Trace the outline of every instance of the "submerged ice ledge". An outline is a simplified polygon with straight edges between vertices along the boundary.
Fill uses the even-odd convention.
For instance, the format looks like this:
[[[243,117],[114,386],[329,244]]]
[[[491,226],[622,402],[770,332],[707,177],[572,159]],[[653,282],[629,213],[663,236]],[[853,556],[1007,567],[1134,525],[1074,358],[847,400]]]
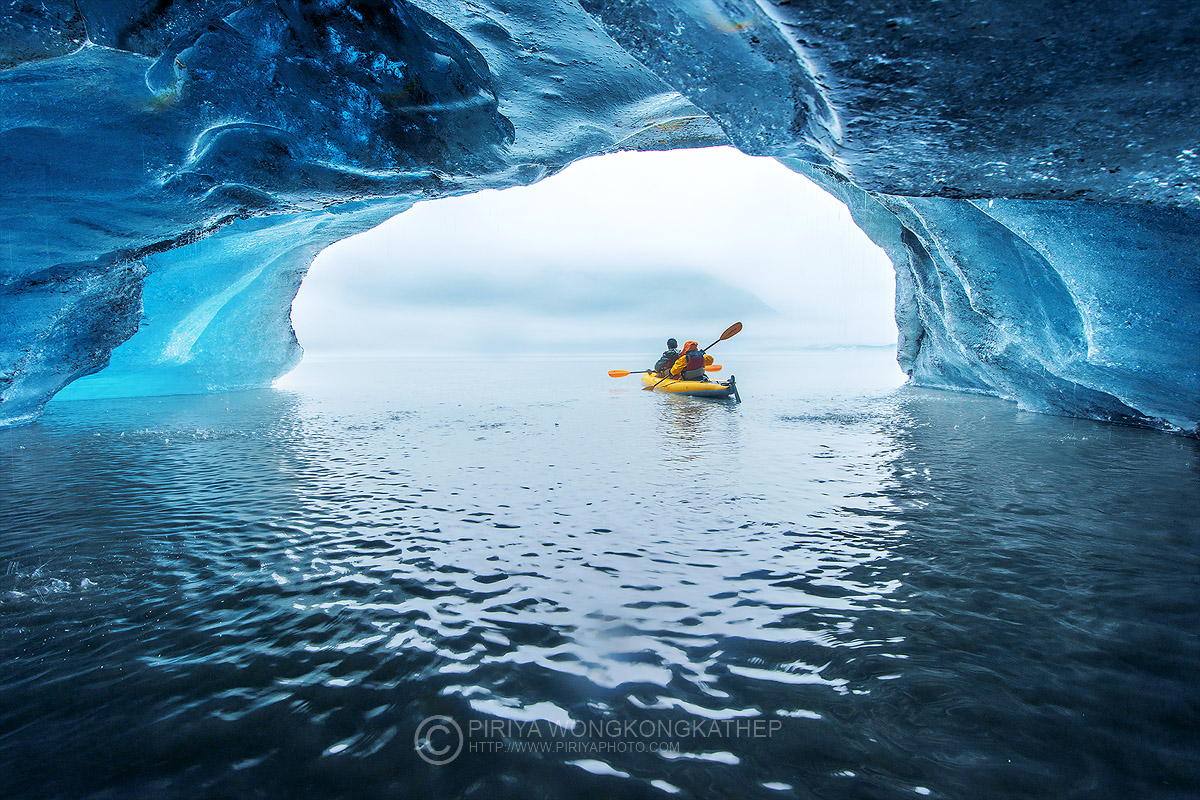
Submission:
[[[837,195],[896,265],[900,363],[918,384],[994,394],[1035,410],[1194,432],[1200,417],[1200,263],[1195,236],[1200,210],[1195,108],[1183,103],[1197,68],[1195,15],[1169,2],[1046,8],[1035,20],[1018,0],[897,6],[872,0],[846,5],[650,0],[542,0],[526,3],[386,2],[194,2],[134,12],[122,3],[85,1],[5,5],[0,38],[0,204],[5,220],[0,276],[0,425],[28,421],[57,393],[74,398],[205,391],[266,385],[300,355],[289,321],[289,305],[311,260],[324,246],[377,224],[422,199],[533,182],[580,158],[615,150],[732,144],[751,154],[774,156]]]

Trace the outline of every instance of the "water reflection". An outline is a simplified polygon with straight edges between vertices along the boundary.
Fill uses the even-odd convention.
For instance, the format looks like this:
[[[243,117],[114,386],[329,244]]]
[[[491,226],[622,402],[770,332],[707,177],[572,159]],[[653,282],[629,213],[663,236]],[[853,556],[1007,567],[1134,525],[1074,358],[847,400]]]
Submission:
[[[657,427],[659,438],[666,447],[665,454],[672,459],[691,461],[703,457],[708,449],[726,447],[734,450],[738,448],[738,421],[736,405],[730,402],[659,394],[653,398],[660,413]]]
[[[800,392],[737,406],[607,389],[547,401],[526,384],[503,385],[486,398],[324,379],[302,391],[58,405],[41,425],[0,433],[0,565],[12,565],[0,588],[1,789],[12,795],[159,797],[222,795],[394,797],[661,794],[665,785],[691,796],[910,797],[921,789],[943,796],[1138,795],[1165,780],[1185,794],[1194,783],[1188,709],[1195,706],[1197,535],[1196,442],[1110,426],[1024,414],[996,401],[930,392]],[[669,752],[466,752],[450,767],[431,767],[412,752],[413,730],[429,714],[450,714],[460,721],[779,720],[778,735],[754,740],[729,731],[681,738]]]
[[[1200,700],[1188,666],[1200,658],[1200,646],[1191,633],[1200,617],[1195,586],[1200,573],[1200,526],[1185,510],[1200,501],[1195,442],[1118,427],[1017,412],[988,399],[907,390],[882,428],[893,443],[878,493],[888,500],[877,520],[897,533],[888,570],[901,584],[894,597],[904,614],[891,617],[860,615],[855,622],[889,641],[885,649],[900,660],[889,678],[869,685],[871,700],[850,712],[850,717],[868,724],[874,738],[863,758],[864,767],[903,754],[908,777],[954,797],[986,787],[992,796],[1066,795],[1086,787],[1102,795],[1139,794],[1151,785],[1194,786],[1179,704]]]

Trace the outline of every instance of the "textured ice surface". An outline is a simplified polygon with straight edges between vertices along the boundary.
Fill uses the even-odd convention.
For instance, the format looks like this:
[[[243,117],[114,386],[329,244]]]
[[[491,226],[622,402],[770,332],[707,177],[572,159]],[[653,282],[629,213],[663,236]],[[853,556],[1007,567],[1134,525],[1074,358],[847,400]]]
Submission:
[[[297,363],[301,353],[290,324],[290,305],[312,260],[327,245],[379,223],[411,206],[411,202],[399,197],[394,202],[352,202],[321,210],[238,220],[203,239],[144,259],[148,272],[143,285],[143,312],[140,332],[113,351],[109,366],[66,387],[59,396],[66,399],[158,394],[181,394],[256,387]]]
[[[1196,103],[1198,18],[1185,2],[1048,3],[1035,14],[1020,0],[921,2],[910,0],[799,3],[740,0],[421,0],[417,2],[28,2],[0,1],[0,310],[0,423],[29,420],[63,385],[71,398],[262,386],[293,363],[299,352],[287,318],[290,301],[316,251],[427,198],[536,181],[580,158],[603,152],[731,143],[750,153],[777,157],[845,200],[866,232],[887,250],[896,265],[901,364],[922,384],[998,394],[1038,410],[1189,430],[1200,420],[1200,283],[1195,231],[1200,213]]]

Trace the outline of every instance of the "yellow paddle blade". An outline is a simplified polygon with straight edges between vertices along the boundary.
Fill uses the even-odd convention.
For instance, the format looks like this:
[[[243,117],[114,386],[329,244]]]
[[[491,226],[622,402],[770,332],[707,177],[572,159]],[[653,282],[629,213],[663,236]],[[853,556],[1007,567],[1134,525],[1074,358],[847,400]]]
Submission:
[[[615,378],[624,377],[630,375],[630,371],[620,370],[611,370],[607,372],[609,376]]]
[[[706,365],[705,370],[707,372],[718,372],[723,369],[723,365],[717,364]]]

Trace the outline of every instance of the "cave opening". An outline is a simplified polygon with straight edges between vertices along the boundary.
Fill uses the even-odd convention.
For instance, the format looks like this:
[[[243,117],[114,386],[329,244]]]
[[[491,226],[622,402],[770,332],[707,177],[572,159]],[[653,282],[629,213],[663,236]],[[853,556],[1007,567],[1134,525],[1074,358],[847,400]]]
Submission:
[[[292,323],[308,358],[360,355],[533,355],[654,353],[667,337],[710,339],[736,319],[747,325],[738,350],[762,354],[837,348],[894,348],[897,333],[894,315],[894,274],[887,256],[856,226],[844,204],[775,160],[748,156],[728,146],[697,149],[609,154],[583,160],[534,185],[426,201],[370,230],[332,245],[317,256],[292,305]]]

